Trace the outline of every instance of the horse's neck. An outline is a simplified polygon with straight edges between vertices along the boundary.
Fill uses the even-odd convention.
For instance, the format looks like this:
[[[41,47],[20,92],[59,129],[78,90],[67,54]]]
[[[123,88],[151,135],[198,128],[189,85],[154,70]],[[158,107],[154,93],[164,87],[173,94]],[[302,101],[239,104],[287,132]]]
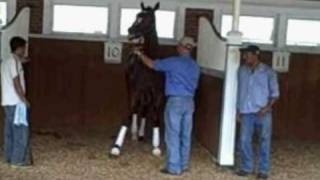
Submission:
[[[157,56],[158,49],[157,51],[158,47],[158,40],[156,32],[155,32],[144,36],[144,52],[150,57],[154,59],[155,58],[157,58],[158,54]]]

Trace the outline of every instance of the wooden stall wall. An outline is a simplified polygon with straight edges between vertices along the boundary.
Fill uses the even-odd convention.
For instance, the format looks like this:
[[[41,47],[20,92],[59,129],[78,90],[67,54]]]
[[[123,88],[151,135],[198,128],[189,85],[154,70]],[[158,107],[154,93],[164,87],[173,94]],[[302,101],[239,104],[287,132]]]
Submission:
[[[123,64],[105,64],[103,60],[104,42],[92,42],[65,40],[32,38],[30,41],[30,57],[32,61],[27,67],[28,95],[32,103],[31,118],[34,127],[48,128],[53,127],[87,127],[92,126],[97,127],[102,126],[109,127],[118,126],[122,119],[126,117],[128,109],[125,79],[125,68]],[[165,46],[160,48],[161,55],[162,57],[174,54],[175,48],[171,46]],[[128,53],[128,48],[125,44],[124,49],[124,54]]]
[[[290,63],[289,72],[285,73],[278,73],[278,76],[280,88],[280,99],[275,105],[273,111],[273,137],[277,139],[316,140],[320,140],[320,130],[319,132],[320,124],[320,113],[319,109],[320,105],[320,55],[314,54],[292,53],[290,59]],[[261,58],[264,63],[271,65],[272,63],[272,52],[264,52]]]
[[[284,92],[282,92],[282,99],[279,104],[279,108],[277,112],[281,113],[283,115],[278,120],[283,122],[278,129],[281,133],[280,138],[288,138],[308,140],[312,139],[315,140],[320,140],[320,113],[319,109],[320,105],[320,55],[311,54],[293,53],[290,59],[290,69],[288,74],[282,75],[282,85]]]
[[[211,75],[202,74],[200,80],[199,85],[199,89],[197,95],[196,102],[195,125],[195,133],[197,140],[213,154],[217,155],[218,146],[220,129],[220,119],[222,107],[223,88],[224,80],[210,76]]]

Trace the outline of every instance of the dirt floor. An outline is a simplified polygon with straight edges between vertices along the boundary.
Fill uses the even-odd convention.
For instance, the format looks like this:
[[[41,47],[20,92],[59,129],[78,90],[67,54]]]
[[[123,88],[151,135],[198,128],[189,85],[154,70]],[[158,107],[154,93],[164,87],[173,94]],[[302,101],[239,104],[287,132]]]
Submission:
[[[173,177],[160,174],[159,171],[162,167],[164,162],[164,157],[158,158],[151,155],[151,149],[149,144],[145,143],[133,142],[127,139],[123,154],[119,159],[112,159],[108,157],[108,150],[112,141],[110,134],[85,132],[79,133],[63,133],[59,132],[55,134],[38,133],[33,135],[32,142],[32,148],[35,165],[29,168],[13,168],[9,166],[2,161],[0,163],[0,180],[161,180],[171,179],[184,180],[219,180],[244,179],[235,176],[232,170],[216,166],[212,161],[210,155],[206,150],[196,143],[193,148],[191,171],[184,174],[180,177]],[[276,141],[273,143],[272,162],[272,173],[270,179],[275,180],[320,180],[320,143],[306,142],[292,142]],[[245,179],[255,179],[253,176]]]

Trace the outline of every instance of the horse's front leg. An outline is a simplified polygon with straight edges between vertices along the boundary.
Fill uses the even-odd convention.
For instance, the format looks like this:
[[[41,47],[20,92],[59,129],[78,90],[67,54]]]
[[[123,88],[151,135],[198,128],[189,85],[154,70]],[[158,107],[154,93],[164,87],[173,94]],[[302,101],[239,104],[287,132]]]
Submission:
[[[154,126],[153,129],[153,138],[152,143],[153,147],[152,154],[156,156],[161,156],[162,153],[160,147],[160,128],[158,126]]]
[[[121,150],[123,146],[124,142],[128,129],[130,125],[131,122],[131,126],[133,122],[132,122],[134,118],[137,118],[137,114],[133,113],[135,109],[136,105],[136,103],[135,98],[131,98],[130,107],[131,111],[133,112],[130,113],[129,117],[124,120],[119,131],[116,139],[111,149],[110,154],[111,156],[115,156],[116,157],[120,155],[121,154]]]
[[[158,93],[154,93],[154,98],[155,100],[152,106],[151,111],[152,109],[153,125],[153,136],[152,143],[153,147],[152,154],[156,156],[160,156],[162,153],[160,147],[161,142],[160,127],[161,122],[160,121],[162,118],[164,113],[163,110],[163,97],[160,95],[158,95],[162,92]]]
[[[130,119],[128,117],[121,126],[120,130],[119,131],[116,139],[111,149],[110,154],[112,156],[117,157],[121,154],[121,150],[123,146],[127,131],[130,123]]]

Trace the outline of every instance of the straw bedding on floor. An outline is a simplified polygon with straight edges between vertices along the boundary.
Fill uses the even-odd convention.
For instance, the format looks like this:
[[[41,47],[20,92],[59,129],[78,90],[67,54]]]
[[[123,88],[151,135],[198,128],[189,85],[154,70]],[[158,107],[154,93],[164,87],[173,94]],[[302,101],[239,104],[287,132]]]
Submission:
[[[65,133],[60,132],[51,134],[39,133],[33,134],[32,143],[32,148],[34,159],[34,166],[27,168],[13,168],[9,166],[2,161],[0,163],[0,180],[158,180],[162,179],[201,180],[226,180],[239,179],[231,169],[218,167],[213,162],[211,156],[205,149],[195,142],[193,148],[190,172],[185,173],[180,177],[172,177],[160,174],[159,171],[162,167],[164,162],[164,157],[155,157],[151,155],[151,148],[150,144],[146,143],[133,142],[128,138],[124,147],[122,157],[115,159],[110,158],[107,151],[112,141],[109,133],[78,133]],[[275,180],[320,180],[320,143],[310,142],[274,141],[272,153],[272,173],[270,179]],[[256,179],[253,176],[246,179]]]

